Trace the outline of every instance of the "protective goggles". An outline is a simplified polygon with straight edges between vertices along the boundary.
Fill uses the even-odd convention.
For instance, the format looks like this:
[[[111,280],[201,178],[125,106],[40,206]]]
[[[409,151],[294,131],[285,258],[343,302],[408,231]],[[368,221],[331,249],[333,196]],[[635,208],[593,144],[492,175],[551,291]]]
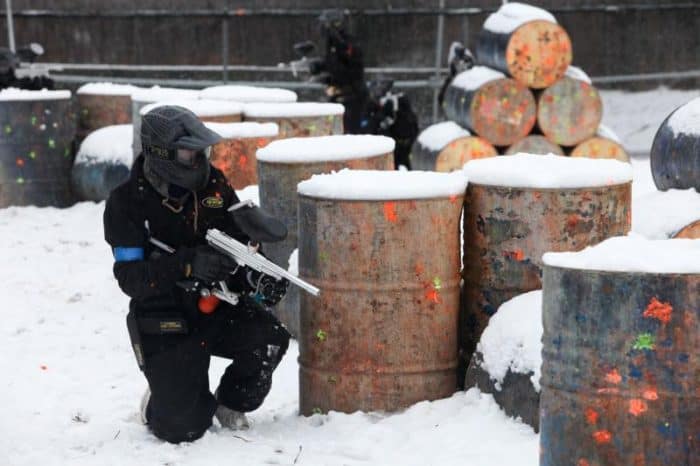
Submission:
[[[160,159],[169,160],[180,164],[187,167],[193,167],[202,157],[209,161],[211,150],[211,146],[207,147],[204,149],[166,149],[155,146],[144,146],[144,153]]]

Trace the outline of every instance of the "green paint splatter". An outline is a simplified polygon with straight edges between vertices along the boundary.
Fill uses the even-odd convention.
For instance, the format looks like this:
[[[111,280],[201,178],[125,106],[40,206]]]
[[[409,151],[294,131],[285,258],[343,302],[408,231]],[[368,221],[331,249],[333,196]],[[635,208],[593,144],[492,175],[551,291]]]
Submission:
[[[440,278],[439,277],[435,277],[432,283],[435,290],[441,290],[442,286],[442,282]]]
[[[315,125],[309,125],[309,128],[308,126],[309,131],[314,132],[317,130],[317,126]]]
[[[36,152],[34,151],[30,151],[29,155],[28,153],[29,158],[34,159],[36,159]]]
[[[633,350],[654,350],[655,346],[655,338],[652,334],[648,333],[641,333],[636,339],[633,345]]]
[[[337,383],[337,378],[335,376],[331,375],[327,378],[328,382],[333,384]]]
[[[327,338],[327,334],[324,330],[320,329],[316,332],[316,337],[320,342],[324,342]]]
[[[70,150],[67,146],[64,150],[64,157],[68,157],[70,154]]]
[[[9,125],[5,125],[4,129],[6,134],[8,134],[12,133],[12,127]]]
[[[54,149],[56,146],[55,140],[49,138],[48,143],[49,148]]]
[[[32,126],[36,125],[37,121],[37,117],[35,116],[31,116],[31,120],[30,118],[31,124]]]
[[[322,262],[326,262],[329,260],[329,256],[327,252],[323,251],[319,253],[319,258]]]
[[[83,115],[87,115],[89,112],[90,111],[86,108],[83,108],[81,111]]]
[[[16,180],[17,183],[20,184],[24,184],[25,181],[23,177],[18,177]]]
[[[312,409],[312,414],[319,414],[319,415],[323,414],[322,410],[320,408],[316,407]]]

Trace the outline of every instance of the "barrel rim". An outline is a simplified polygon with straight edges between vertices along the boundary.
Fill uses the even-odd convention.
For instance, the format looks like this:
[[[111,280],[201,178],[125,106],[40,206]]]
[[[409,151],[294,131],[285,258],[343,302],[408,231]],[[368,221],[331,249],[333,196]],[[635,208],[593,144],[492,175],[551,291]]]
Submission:
[[[546,270],[551,269],[559,271],[570,271],[586,275],[597,276],[607,275],[624,276],[637,276],[646,278],[651,277],[659,277],[668,278],[681,277],[685,278],[692,277],[696,277],[700,281],[700,272],[687,272],[683,273],[679,272],[667,273],[642,272],[636,271],[613,271],[609,270],[587,269],[550,265],[543,262],[543,277]],[[544,280],[543,282],[543,293],[544,291]]]
[[[468,180],[467,189],[472,186],[480,188],[505,189],[512,189],[524,191],[549,192],[579,191],[603,188],[620,189],[627,186],[631,187],[633,180],[623,183],[618,183],[607,185],[586,186],[574,188],[544,188],[524,187],[497,185],[491,185],[479,183],[474,183]]]
[[[452,200],[455,196],[459,196],[460,194],[449,195],[445,196],[433,197],[400,198],[369,199],[343,199],[323,197],[313,196],[305,194],[302,194],[297,191],[298,198],[306,198],[317,201],[332,201],[335,203],[369,203],[399,202],[432,201],[446,201],[453,202]]]

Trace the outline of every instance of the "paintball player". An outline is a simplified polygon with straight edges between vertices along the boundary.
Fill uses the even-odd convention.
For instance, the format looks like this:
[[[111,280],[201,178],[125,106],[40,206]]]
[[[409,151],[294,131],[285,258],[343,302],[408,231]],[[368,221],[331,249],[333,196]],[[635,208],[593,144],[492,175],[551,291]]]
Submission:
[[[355,40],[347,31],[347,18],[344,12],[340,10],[325,10],[320,16],[321,33],[325,41],[325,56],[323,60],[319,61],[311,72],[320,76],[320,81],[327,85],[326,93],[330,102],[339,103],[345,107],[344,120],[345,134],[359,134],[368,133],[366,119],[364,119],[369,97],[364,75],[363,53]]]
[[[464,45],[460,42],[454,41],[451,45],[448,54],[449,73],[446,77],[440,90],[438,96],[438,103],[441,109],[443,107],[444,97],[448,87],[456,75],[473,67],[475,63],[475,60],[470,50],[464,47]]]
[[[240,201],[222,173],[209,163],[209,147],[221,139],[219,135],[205,127],[191,111],[178,106],[161,106],[143,116],[141,132],[143,151],[135,161],[129,179],[110,194],[104,213],[105,239],[112,248],[115,261],[113,271],[120,287],[131,299],[127,325],[137,359],[149,386],[141,404],[141,417],[156,437],[172,443],[197,440],[211,426],[214,415],[225,428],[248,428],[245,413],[258,408],[270,391],[272,374],[287,350],[290,334],[265,307],[274,305],[282,299],[289,283],[238,265],[234,260],[206,244],[205,232],[215,227],[246,245],[249,239],[227,209]],[[199,290],[183,283],[215,284],[223,281],[241,297],[237,305],[204,298]],[[214,394],[210,392],[208,372],[211,355],[233,360],[224,373]]]

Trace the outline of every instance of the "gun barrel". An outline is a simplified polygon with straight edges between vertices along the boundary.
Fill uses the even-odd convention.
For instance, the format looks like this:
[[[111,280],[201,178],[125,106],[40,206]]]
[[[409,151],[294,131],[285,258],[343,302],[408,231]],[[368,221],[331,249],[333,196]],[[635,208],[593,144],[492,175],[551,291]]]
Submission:
[[[217,229],[209,229],[206,234],[206,239],[211,246],[226,254],[234,258],[239,264],[248,266],[258,271],[279,279],[283,277],[316,297],[320,294],[320,289],[290,273],[267,259],[260,254],[252,251],[246,246]]]

